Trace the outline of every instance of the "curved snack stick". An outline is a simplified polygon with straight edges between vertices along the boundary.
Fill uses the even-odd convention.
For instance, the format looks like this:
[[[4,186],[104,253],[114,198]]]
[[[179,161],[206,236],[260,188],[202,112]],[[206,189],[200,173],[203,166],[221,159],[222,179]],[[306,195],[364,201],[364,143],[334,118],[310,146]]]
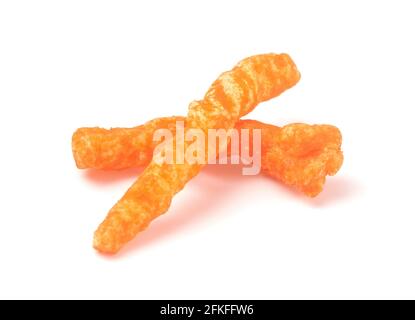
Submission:
[[[194,102],[190,104],[186,121],[189,127],[202,129],[206,132],[210,128],[232,129],[240,117],[248,113],[260,102],[273,98],[294,85],[299,81],[300,75],[294,63],[288,55],[267,54],[255,56],[243,60],[232,70],[222,74],[210,87],[203,100]],[[183,188],[188,181],[198,174],[203,166],[198,164],[162,164],[152,161],[138,179],[110,211],[106,218],[96,231],[94,237],[94,247],[101,252],[116,253],[127,242],[134,238],[137,233],[145,229],[151,221],[168,210],[173,196]],[[174,139],[172,143],[175,147],[179,143]],[[183,145],[186,151],[187,144]]]
[[[262,172],[288,185],[292,186],[308,196],[315,196],[322,191],[326,175],[333,175],[340,169],[343,159],[341,148],[341,133],[335,126],[325,125],[290,124],[281,128],[253,120],[241,120],[236,124],[235,129],[261,129],[262,145],[261,168]],[[78,168],[111,169],[118,169],[135,167],[147,165],[151,159],[155,145],[152,139],[155,129],[168,128],[175,135],[176,121],[184,121],[185,117],[171,117],[152,120],[138,127],[121,129],[110,129],[82,128],[77,130],[73,137],[73,143],[74,157]],[[252,134],[250,144],[252,149]],[[228,148],[228,156],[230,153],[230,148]]]
[[[306,195],[311,197],[315,197],[323,190],[323,186],[327,175],[331,176],[337,173],[343,162],[343,154],[341,150],[342,137],[340,131],[336,127],[329,125],[309,125],[300,123],[287,125],[281,128],[251,120],[246,120],[238,123],[237,128],[261,128],[262,136],[262,145],[261,172],[281,181],[286,184],[295,188]]]

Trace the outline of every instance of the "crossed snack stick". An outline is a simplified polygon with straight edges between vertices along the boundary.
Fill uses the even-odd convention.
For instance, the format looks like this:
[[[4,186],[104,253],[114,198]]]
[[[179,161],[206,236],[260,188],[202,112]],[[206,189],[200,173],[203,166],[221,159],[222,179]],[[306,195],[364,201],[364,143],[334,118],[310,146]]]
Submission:
[[[116,205],[112,208],[107,217],[95,233],[94,247],[101,252],[115,253],[153,220],[167,210],[175,193],[181,190],[187,182],[201,170],[203,164],[176,163],[170,164],[154,162],[153,154],[156,144],[153,140],[153,135],[156,130],[162,128],[169,129],[174,133],[176,121],[185,121],[187,128],[197,128],[206,132],[210,129],[261,129],[261,171],[293,187],[310,196],[316,196],[322,189],[326,175],[334,175],[342,165],[341,134],[337,128],[329,125],[290,124],[281,128],[251,120],[238,121],[240,117],[248,113],[259,103],[278,95],[298,82],[300,75],[289,55],[266,54],[251,57],[243,60],[232,70],[224,73],[213,83],[203,100],[191,103],[187,117],[158,118],[135,128],[116,128],[108,130],[99,128],[80,128],[73,135],[72,146],[74,157],[78,168],[119,169],[148,165],[138,179]],[[185,150],[190,142],[174,141],[173,146],[182,143]],[[207,150],[207,158],[212,157],[211,150]],[[227,145],[219,147],[227,151]]]

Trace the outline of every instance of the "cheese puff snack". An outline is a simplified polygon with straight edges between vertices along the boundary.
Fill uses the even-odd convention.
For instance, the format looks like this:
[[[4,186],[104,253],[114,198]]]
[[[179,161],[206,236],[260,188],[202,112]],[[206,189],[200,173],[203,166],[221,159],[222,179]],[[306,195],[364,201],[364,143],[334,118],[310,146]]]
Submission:
[[[326,175],[333,175],[340,169],[343,159],[341,148],[341,133],[335,126],[325,125],[290,124],[282,128],[252,120],[241,120],[236,124],[235,129],[261,129],[262,138],[261,155],[261,168],[262,172],[286,184],[294,187],[308,196],[315,196],[322,191]],[[73,152],[77,167],[83,169],[88,168],[114,170],[147,165],[151,160],[156,143],[152,139],[154,132],[161,128],[169,128],[174,134],[176,121],[184,121],[185,117],[171,117],[152,120],[143,125],[132,128],[117,128],[108,130],[96,128],[79,128],[73,136]],[[230,147],[227,154],[230,155]],[[252,135],[248,135],[251,140]]]
[[[196,128],[207,132],[208,129],[230,129],[234,127],[239,118],[253,110],[259,103],[277,96],[298,82],[300,75],[294,63],[288,55],[266,54],[251,57],[243,60],[233,69],[220,75],[208,90],[203,100],[191,102],[186,120],[188,128]],[[138,233],[146,228],[150,222],[168,210],[174,195],[182,189],[189,180],[199,173],[203,165],[199,164],[177,163],[159,163],[153,159],[138,179],[108,213],[106,218],[96,231],[94,237],[94,246],[98,251],[108,253],[117,253],[123,245],[135,237]],[[180,144],[175,138],[172,146],[187,148],[187,143]]]

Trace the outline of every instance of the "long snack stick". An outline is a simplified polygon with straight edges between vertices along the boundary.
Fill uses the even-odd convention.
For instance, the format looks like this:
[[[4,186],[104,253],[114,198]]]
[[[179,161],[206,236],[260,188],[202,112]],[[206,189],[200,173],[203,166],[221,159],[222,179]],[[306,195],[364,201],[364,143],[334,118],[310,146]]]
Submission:
[[[341,148],[341,133],[336,127],[328,125],[319,125],[293,124],[287,125],[282,128],[252,120],[241,120],[236,124],[235,129],[261,129],[261,153],[261,166],[262,172],[284,183],[297,189],[307,195],[313,197],[322,191],[326,175],[333,175],[340,169],[343,159]],[[156,143],[152,138],[155,131],[162,128],[168,128],[175,135],[176,121],[184,121],[185,117],[172,117],[155,119],[135,128],[116,128],[112,129],[90,128],[80,128],[73,134],[73,154],[78,168],[84,169],[88,168],[109,170],[122,169],[147,165],[151,160]],[[250,135],[250,145],[252,145],[252,135]],[[230,147],[227,154],[230,155]]]
[[[251,111],[261,102],[277,96],[298,82],[300,75],[294,63],[288,55],[267,54],[255,56],[242,60],[237,66],[230,71],[223,73],[210,87],[203,100],[190,103],[186,121],[190,128],[198,128],[207,133],[207,129],[230,129],[234,127],[239,118]],[[197,175],[203,166],[199,164],[169,164],[165,163],[161,164],[153,159],[137,180],[109,212],[106,218],[98,228],[94,236],[94,247],[101,252],[116,253],[127,242],[134,238],[141,231],[145,229],[152,220],[168,210],[173,196],[183,188],[187,182]],[[181,142],[174,140],[172,145],[177,147]],[[183,147],[185,151],[188,144],[184,143]]]

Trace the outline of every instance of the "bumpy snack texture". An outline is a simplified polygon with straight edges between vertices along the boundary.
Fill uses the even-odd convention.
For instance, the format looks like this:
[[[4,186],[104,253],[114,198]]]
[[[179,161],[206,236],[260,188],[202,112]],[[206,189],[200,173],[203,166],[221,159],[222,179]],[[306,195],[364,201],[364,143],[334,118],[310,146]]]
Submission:
[[[186,117],[171,117],[155,119],[139,126],[132,128],[114,128],[109,130],[101,128],[80,128],[73,134],[72,141],[72,148],[73,154],[76,164],[79,169],[83,169],[92,168],[96,169],[117,170],[146,165],[152,160],[153,151],[159,142],[153,141],[153,135],[155,130],[160,129],[167,129],[175,133],[177,121],[184,121]]]
[[[271,125],[252,120],[239,120],[234,128],[239,129],[261,129],[261,154],[261,168],[262,172],[284,183],[297,189],[307,195],[313,197],[322,191],[326,175],[334,175],[339,169],[343,161],[343,155],[341,149],[341,133],[335,126],[325,125],[290,124],[281,128]],[[151,160],[155,144],[152,139],[155,130],[168,127],[175,135],[176,121],[184,121],[185,117],[172,117],[152,120],[138,127],[122,129],[118,128],[109,130],[92,128],[82,128],[77,130],[73,136],[73,153],[78,168],[101,169],[111,170],[116,169],[122,169],[147,165]],[[250,134],[250,147],[252,148],[252,134]]]
[[[210,128],[227,130],[234,127],[239,118],[248,113],[260,103],[278,95],[298,82],[300,75],[294,63],[288,55],[267,54],[255,56],[242,60],[235,68],[222,74],[210,87],[203,100],[195,101],[190,104],[186,122],[191,128],[199,128],[206,132]],[[145,229],[152,220],[167,211],[174,195],[182,189],[188,181],[198,174],[203,166],[198,164],[160,164],[152,160],[138,179],[110,211],[105,219],[95,232],[94,239],[94,247],[101,252],[110,253],[117,253],[123,245],[132,239],[141,231]],[[188,144],[186,142],[183,147],[185,151]],[[176,140],[173,145],[178,145]]]
[[[236,126],[239,128],[261,128],[262,136],[262,145],[261,172],[281,181],[290,186],[292,186],[308,196],[314,197],[321,192],[327,175],[335,175],[340,168],[343,162],[343,154],[341,150],[342,137],[340,132],[336,127],[329,125],[323,125],[291,124],[280,128],[271,125],[260,123],[257,121],[247,120],[241,122]]]

